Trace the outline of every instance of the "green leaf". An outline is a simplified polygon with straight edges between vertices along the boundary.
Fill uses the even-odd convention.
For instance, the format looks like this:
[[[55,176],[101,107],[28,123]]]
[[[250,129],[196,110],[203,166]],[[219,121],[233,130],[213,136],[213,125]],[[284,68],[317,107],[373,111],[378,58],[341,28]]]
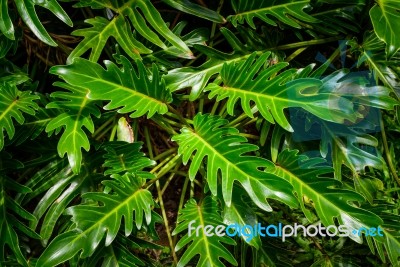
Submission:
[[[223,211],[223,216],[222,214],[224,224],[228,225],[235,224],[241,226],[249,225],[253,226],[258,224],[258,219],[254,209],[251,207],[251,203],[246,196],[245,192],[242,188],[238,187],[234,187],[233,194],[235,196],[230,207],[225,205]],[[257,249],[261,248],[261,240],[259,235],[255,235],[250,239],[245,236],[246,235],[241,235],[241,238],[247,243]],[[248,228],[243,228],[248,234],[252,234]]]
[[[205,46],[195,45],[193,46],[211,58],[198,67],[184,67],[171,69],[164,78],[170,91],[175,91],[189,87],[191,88],[190,96],[189,100],[193,101],[198,98],[209,81],[214,75],[219,73],[225,63],[230,63],[246,59],[250,56],[251,52],[256,49],[252,47],[249,47],[241,42],[232,32],[225,28],[220,28],[221,32],[225,37],[234,50],[234,52],[230,54],[223,53],[217,50]]]
[[[316,23],[318,20],[304,12],[305,9],[310,7],[310,0],[282,0],[278,1],[262,0],[233,0],[232,5],[236,13],[235,15],[228,16],[227,20],[231,22],[235,27],[239,24],[243,24],[245,20],[254,30],[256,27],[253,21],[254,17],[258,18],[263,21],[273,26],[277,26],[277,23],[272,19],[275,19],[290,26],[297,28],[301,28],[300,24],[296,20],[308,23]]]
[[[106,234],[105,245],[107,246],[111,244],[115,238],[119,230],[122,218],[124,218],[125,230],[125,235],[130,235],[133,229],[135,219],[135,225],[139,230],[145,221],[149,225],[151,221],[151,206],[155,204],[151,194],[148,190],[141,188],[142,184],[142,179],[127,174],[123,176],[116,177],[117,180],[109,180],[103,181],[103,185],[112,189],[112,193],[109,194],[97,192],[91,192],[81,195],[85,199],[89,199],[101,203],[101,205],[82,204],[67,209],[67,213],[72,216],[72,220],[76,225],[76,229],[62,233],[53,240],[42,254],[38,260],[37,265],[45,267],[57,265],[71,258],[77,253],[82,250],[80,257],[85,258],[91,256]]]
[[[109,38],[113,37],[125,52],[133,59],[141,59],[140,54],[148,54],[152,52],[141,43],[135,39],[130,28],[129,23],[125,20],[123,16],[117,16],[110,21],[102,17],[97,17],[85,20],[85,22],[94,26],[90,28],[80,29],[72,32],[72,35],[85,37],[72,52],[68,57],[67,63],[72,63],[73,58],[79,57],[89,50],[91,50],[89,60],[92,61],[97,62],[106,43]]]
[[[385,48],[385,44],[378,38],[374,32],[370,32],[372,33],[367,33],[364,37],[363,43],[359,45],[353,41],[349,41],[350,45],[354,46],[361,49],[361,54],[358,59],[357,65],[359,66],[364,63],[368,66],[372,73],[374,77],[376,82],[381,81],[385,86],[390,88],[396,95],[399,100],[400,98],[400,86],[398,81],[400,80],[400,73],[396,69],[397,63],[399,56],[398,52],[391,58],[386,61]]]
[[[4,131],[6,131],[9,139],[12,139],[15,133],[15,127],[14,129],[13,119],[20,124],[24,123],[25,119],[23,115],[24,113],[34,115],[36,110],[38,109],[38,105],[34,101],[40,98],[39,96],[31,94],[31,91],[19,91],[15,85],[11,85],[7,83],[0,83],[0,94],[1,92],[0,101],[0,150],[2,150],[4,146]]]
[[[50,11],[65,23],[69,26],[72,26],[73,24],[71,20],[56,0],[39,1],[31,0],[15,0],[15,4],[20,15],[22,19],[25,23],[30,29],[40,40],[49,45],[53,46],[57,46],[57,44],[50,36],[42,24],[39,18],[36,13],[35,9],[35,5],[38,5]],[[7,9],[6,0],[0,0],[1,7],[0,18],[0,29],[8,38],[14,39],[14,31],[11,22],[10,18],[7,13],[5,9]]]
[[[18,193],[29,192],[30,189],[17,183],[14,180],[7,177],[2,173],[0,173],[0,236],[1,234],[0,243],[0,256],[1,261],[5,261],[5,253],[6,245],[14,254],[20,266],[28,267],[28,264],[24,256],[21,251],[19,240],[21,236],[17,231],[36,239],[40,239],[40,236],[38,235],[32,230],[23,224],[15,215],[23,219],[30,221],[36,221],[36,218],[30,213],[20,206],[13,198],[8,195],[11,190]]]
[[[193,58],[192,53],[185,43],[170,30],[158,11],[153,5],[150,0],[131,0],[127,1],[107,0],[106,1],[100,0],[82,0],[74,6],[79,7],[91,6],[93,8],[108,8],[114,12],[121,15],[122,17],[127,16],[137,32],[152,43],[166,50],[167,47],[153,30],[153,29],[162,36],[175,47],[181,51],[181,57]]]
[[[14,33],[14,27],[12,23],[11,19],[8,12],[8,0],[0,0],[0,32],[2,32],[7,39],[15,40]]]
[[[109,61],[105,62],[107,69],[102,68],[99,64],[80,58],[76,58],[72,64],[64,66],[56,66],[51,69],[51,73],[56,74],[63,78],[66,82],[74,86],[80,86],[84,85],[90,91],[87,97],[92,100],[110,100],[110,102],[103,108],[107,110],[119,108],[118,113],[126,113],[133,112],[130,117],[139,117],[147,113],[147,117],[150,118],[156,113],[165,114],[168,110],[166,103],[171,102],[172,98],[171,94],[165,87],[165,83],[159,76],[159,72],[155,64],[153,65],[151,78],[148,77],[144,65],[139,61],[136,62],[137,72],[125,57],[121,57],[123,69],[119,69],[115,64]]]
[[[47,188],[46,192],[37,205],[33,213],[38,219],[44,219],[40,229],[40,234],[42,238],[42,244],[45,246],[48,242],[54,231],[55,230],[61,216],[74,199],[87,190],[89,181],[95,181],[96,175],[92,175],[88,172],[82,172],[77,175],[73,174],[71,169],[68,165],[67,167],[54,174],[50,179],[52,186]],[[37,227],[37,222],[34,222],[29,225],[34,229]]]
[[[318,216],[324,226],[335,225],[336,220],[341,225],[346,225],[351,231],[356,230],[362,227],[369,228],[381,226],[383,223],[382,219],[373,213],[355,206],[357,202],[364,202],[364,198],[356,192],[349,190],[340,188],[341,184],[338,180],[331,178],[326,178],[326,175],[332,172],[332,168],[322,165],[325,161],[320,158],[313,158],[311,159],[304,155],[298,155],[298,150],[285,150],[279,154],[275,173],[284,178],[291,183],[297,195],[302,210],[308,219],[312,220],[311,211],[306,208],[305,198],[311,200]],[[356,234],[350,234],[349,237],[359,243],[363,242],[361,237]]]
[[[209,98],[217,97],[217,102],[228,97],[227,106],[228,114],[233,115],[236,102],[241,99],[241,106],[244,111],[249,117],[253,117],[251,103],[255,103],[262,116],[268,121],[272,123],[276,122],[288,131],[294,131],[285,116],[284,109],[292,107],[300,107],[324,120],[342,122],[346,119],[354,121],[356,116],[353,110],[353,104],[348,100],[332,92],[325,92],[321,90],[322,83],[319,79],[309,78],[303,78],[293,79],[296,73],[296,69],[290,69],[283,72],[278,75],[277,73],[288,65],[284,62],[278,63],[263,70],[262,68],[271,53],[267,52],[261,56],[256,61],[256,53],[253,53],[246,61],[224,65],[221,71],[221,76],[224,84],[222,86],[215,84],[209,84],[205,90],[210,91]]]
[[[240,182],[256,205],[267,211],[273,210],[265,199],[270,198],[279,200],[291,206],[296,206],[297,204],[291,192],[290,185],[281,178],[271,173],[275,165],[271,162],[262,158],[248,155],[248,153],[255,152],[258,148],[257,146],[247,143],[247,139],[239,134],[239,132],[236,128],[224,127],[228,121],[215,116],[197,114],[194,118],[194,129],[184,128],[181,129],[181,134],[175,136],[171,139],[179,144],[178,152],[183,155],[182,161],[186,165],[194,153],[189,169],[189,178],[193,180],[204,158],[207,157],[207,182],[213,195],[217,195],[218,185],[218,173],[220,173],[223,198],[229,207],[232,201],[232,193],[234,182],[236,181]]]
[[[222,258],[231,264],[237,266],[236,260],[224,244],[231,245],[236,245],[235,241],[231,238],[225,235],[221,236],[214,235],[210,236],[206,235],[203,230],[198,230],[198,237],[194,230],[190,236],[188,232],[182,237],[176,245],[175,251],[180,251],[183,247],[188,246],[178,262],[177,267],[183,267],[187,265],[193,257],[199,254],[200,257],[196,266],[199,267],[213,266],[217,267],[221,267],[225,266],[219,258]],[[219,225],[224,225],[221,217],[218,211],[217,203],[210,197],[207,197],[198,204],[194,199],[190,199],[185,205],[178,217],[177,226],[173,233],[175,235],[187,230],[191,222],[196,221],[190,225],[193,227],[203,227],[199,229],[203,229],[208,225],[216,227]]]
[[[226,21],[221,15],[216,12],[205,7],[197,4],[194,4],[188,0],[163,0],[163,2],[164,2],[172,7],[184,12],[201,18],[209,20],[216,23],[225,23]]]
[[[120,141],[118,142],[109,142],[105,144],[104,148],[107,153],[104,155],[105,161],[103,165],[106,169],[104,173],[106,175],[112,175],[118,174],[122,175],[126,172],[135,173],[142,177],[149,173],[145,172],[141,172],[144,168],[152,166],[156,164],[156,162],[145,157],[144,156],[145,154],[139,151],[142,147],[143,143],[139,142],[129,144],[125,142]]]
[[[400,9],[400,5],[399,1],[395,0],[377,0],[375,5],[371,8],[370,13],[371,20],[376,34],[380,39],[386,43],[386,52],[388,57],[390,57],[400,49],[400,39],[397,37],[400,32],[400,15],[399,11]]]
[[[83,126],[92,133],[94,132],[94,125],[91,116],[100,117],[100,111],[96,105],[96,102],[89,99],[88,97],[89,89],[75,85],[72,86],[68,84],[58,82],[54,85],[67,90],[70,92],[60,91],[52,93],[51,96],[54,100],[47,105],[46,108],[56,108],[60,110],[60,114],[55,118],[50,121],[46,128],[46,132],[50,132],[56,129],[64,128],[64,131],[58,143],[57,149],[60,157],[64,157],[66,153],[70,164],[75,174],[80,172],[82,161],[82,148],[89,152],[90,144],[87,135],[83,129]]]

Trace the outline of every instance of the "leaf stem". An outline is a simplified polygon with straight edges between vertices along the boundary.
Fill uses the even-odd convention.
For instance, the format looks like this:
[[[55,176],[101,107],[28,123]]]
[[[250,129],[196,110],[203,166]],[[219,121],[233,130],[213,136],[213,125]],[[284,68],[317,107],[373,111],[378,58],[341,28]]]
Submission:
[[[164,221],[165,229],[168,239],[175,265],[179,262],[178,261],[175,251],[174,246],[175,248],[174,242],[171,236],[171,233],[169,228],[169,224],[165,209],[164,205],[159,181],[157,179],[156,184],[156,186],[158,194],[159,202],[163,219]]]
[[[380,121],[380,126],[382,135],[382,139],[384,147],[386,159],[387,159],[387,162],[395,180],[400,187],[400,180],[398,176],[395,168],[392,161],[391,157],[389,153],[390,151],[388,146],[387,139],[384,126],[382,115]]]

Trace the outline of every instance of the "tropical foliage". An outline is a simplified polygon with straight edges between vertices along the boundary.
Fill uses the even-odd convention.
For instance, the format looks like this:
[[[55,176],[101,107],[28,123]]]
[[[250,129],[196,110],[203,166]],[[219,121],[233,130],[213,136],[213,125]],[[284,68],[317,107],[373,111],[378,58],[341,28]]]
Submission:
[[[199,0],[127,1],[105,0],[45,0],[0,0],[0,266],[199,266],[400,266],[400,162],[396,157],[400,152],[400,5],[398,0],[228,0],[213,1]],[[329,228],[345,226],[350,230],[347,237],[330,230],[324,235],[297,235],[284,238],[260,235],[251,226],[298,225]],[[378,235],[359,230],[378,229]]]

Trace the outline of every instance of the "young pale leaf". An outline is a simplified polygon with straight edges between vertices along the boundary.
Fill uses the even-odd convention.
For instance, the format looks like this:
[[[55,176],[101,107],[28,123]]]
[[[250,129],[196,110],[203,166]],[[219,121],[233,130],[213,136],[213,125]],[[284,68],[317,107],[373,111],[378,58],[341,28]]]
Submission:
[[[94,125],[90,115],[98,117],[100,116],[100,111],[96,105],[96,102],[89,99],[88,97],[89,89],[75,85],[71,85],[59,82],[54,85],[68,90],[70,92],[64,92],[60,91],[52,93],[51,96],[54,100],[47,105],[46,108],[56,108],[60,110],[60,114],[55,118],[50,121],[46,128],[46,132],[50,132],[56,129],[64,128],[64,131],[58,143],[57,149],[61,158],[67,153],[70,165],[75,173],[79,173],[82,162],[82,148],[89,152],[90,144],[87,135],[83,129],[83,126],[92,133],[94,132]]]
[[[271,173],[275,167],[273,163],[260,157],[245,155],[258,150],[257,146],[247,143],[247,139],[239,134],[239,132],[236,128],[224,127],[228,121],[215,116],[197,114],[194,118],[194,129],[185,128],[181,129],[181,134],[175,136],[171,139],[179,144],[178,152],[183,155],[183,161],[186,165],[194,153],[194,155],[191,161],[189,172],[190,179],[194,179],[204,158],[207,157],[207,181],[213,195],[217,195],[218,185],[218,173],[221,173],[221,183],[223,197],[227,205],[231,206],[233,185],[235,181],[239,181],[252,199],[259,207],[267,211],[273,210],[265,199],[269,198],[276,199],[285,203],[291,206],[296,206],[297,202],[293,196],[291,186],[281,178]]]
[[[376,4],[371,8],[370,12],[370,16],[376,35],[382,40],[386,43],[386,52],[389,58],[400,49],[400,38],[398,38],[398,31],[400,27],[400,2],[397,0],[378,0]]]
[[[223,236],[211,235],[213,236],[207,236],[204,231],[204,227],[211,224],[214,228],[220,225],[224,225],[218,210],[217,203],[208,196],[198,204],[194,199],[190,199],[185,205],[178,217],[177,226],[172,235],[176,235],[189,229],[189,226],[196,228],[191,230],[191,236],[188,232],[182,237],[176,245],[175,250],[178,251],[187,245],[188,246],[178,263],[177,267],[183,267],[187,265],[193,257],[199,254],[200,256],[199,260],[196,266],[201,267],[211,266],[216,267],[223,267],[226,265],[221,262],[220,258],[224,259],[234,266],[237,266],[237,262],[229,250],[223,244],[236,245],[235,241],[231,238],[225,235]],[[200,230],[196,232],[197,227],[200,227]]]
[[[356,192],[346,189],[340,188],[341,184],[337,179],[321,177],[332,172],[332,168],[322,165],[325,161],[320,158],[315,158],[309,159],[307,156],[299,155],[297,150],[285,150],[279,154],[275,174],[284,178],[291,183],[298,197],[301,208],[308,219],[311,220],[311,215],[305,204],[305,197],[311,200],[318,216],[324,226],[335,225],[336,220],[341,225],[347,226],[350,230],[350,238],[361,244],[362,240],[358,234],[354,234],[353,231],[357,231],[362,227],[369,228],[381,226],[383,223],[382,219],[373,213],[356,206],[355,202],[365,202],[364,198]]]
[[[357,114],[353,110],[353,105],[351,101],[342,97],[339,93],[329,92],[325,92],[321,90],[322,83],[319,79],[311,78],[301,78],[292,80],[297,70],[293,69],[287,70],[278,75],[277,73],[288,65],[284,62],[278,63],[266,69],[262,70],[263,66],[271,53],[265,53],[256,60],[256,53],[254,53],[245,61],[237,63],[225,64],[221,71],[221,75],[224,85],[220,86],[216,84],[209,84],[205,90],[210,92],[209,98],[217,97],[217,102],[228,97],[227,106],[227,110],[229,114],[233,115],[236,102],[241,98],[241,107],[249,117],[253,117],[253,113],[251,109],[251,103],[255,103],[262,116],[268,121],[272,123],[276,122],[288,131],[293,131],[284,113],[284,109],[292,107],[300,107],[325,120],[332,121],[342,122],[346,119],[353,121],[357,118]]]
[[[277,26],[277,23],[272,18],[276,19],[290,26],[297,28],[302,28],[298,22],[299,21],[309,23],[315,23],[319,21],[303,11],[310,6],[310,0],[283,0],[279,1],[263,0],[233,0],[232,5],[236,13],[235,15],[228,16],[227,20],[231,22],[236,27],[238,23],[242,24],[245,20],[254,30],[256,27],[253,21],[254,17],[258,18],[263,21],[273,26]]]
[[[75,7],[81,7],[90,6],[93,8],[108,8],[122,17],[128,17],[136,31],[141,35],[152,43],[164,49],[168,48],[161,40],[159,37],[152,29],[162,36],[175,47],[181,51],[181,57],[192,58],[193,54],[185,43],[169,29],[158,11],[153,5],[150,0],[121,1],[115,0],[81,0]],[[147,25],[150,24],[151,28]]]
[[[106,234],[105,245],[107,246],[111,244],[117,235],[123,217],[125,225],[125,235],[130,235],[134,228],[134,221],[138,229],[142,228],[145,219],[146,224],[150,224],[151,220],[151,206],[155,204],[151,194],[148,190],[141,188],[142,182],[141,178],[126,174],[127,175],[115,177],[118,180],[109,180],[103,181],[103,185],[112,189],[112,193],[109,194],[97,192],[90,192],[82,195],[83,198],[90,199],[103,204],[98,206],[86,204],[78,205],[67,209],[67,213],[72,215],[72,220],[76,225],[76,229],[69,231],[57,236],[49,245],[38,260],[37,265],[45,267],[55,266],[71,258],[77,253],[82,250],[80,257],[83,258],[89,257],[95,250]]]
[[[0,144],[0,150],[2,150],[4,146],[4,131],[6,131],[9,139],[12,139],[15,133],[13,119],[20,124],[23,124],[25,120],[23,113],[34,115],[39,106],[34,101],[40,98],[39,96],[31,94],[31,91],[19,91],[15,85],[11,85],[3,82],[4,83],[0,83]]]
[[[69,65],[53,67],[50,72],[58,75],[63,78],[66,82],[74,86],[83,86],[91,91],[86,96],[92,100],[110,100],[110,102],[103,108],[107,110],[119,108],[118,113],[131,113],[130,117],[139,117],[147,113],[147,117],[150,118],[156,113],[165,114],[168,110],[166,103],[172,102],[172,95],[165,87],[165,83],[160,77],[156,65],[153,65],[151,78],[148,77],[145,67],[142,62],[138,61],[136,63],[138,71],[136,71],[128,59],[122,56],[121,61],[124,68],[120,69],[115,64],[109,61],[105,61],[107,69],[102,68],[99,64],[85,59],[77,58]]]
[[[102,17],[97,17],[85,20],[86,23],[93,25],[93,27],[88,29],[80,29],[72,32],[72,35],[85,37],[72,52],[67,59],[67,63],[71,63],[73,59],[80,56],[90,49],[91,51],[89,58],[92,61],[97,62],[106,43],[109,38],[112,37],[116,40],[123,50],[133,59],[141,59],[140,54],[147,54],[153,52],[141,43],[135,39],[130,28],[129,23],[125,20],[123,16],[117,16],[110,21]]]

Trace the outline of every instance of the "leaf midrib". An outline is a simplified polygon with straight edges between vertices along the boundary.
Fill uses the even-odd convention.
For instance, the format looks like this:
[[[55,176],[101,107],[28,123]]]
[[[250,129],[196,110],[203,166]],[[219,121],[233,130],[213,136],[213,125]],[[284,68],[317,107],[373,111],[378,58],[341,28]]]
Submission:
[[[194,135],[200,139],[200,141],[204,141],[201,143],[204,143],[206,147],[210,149],[212,152],[218,156],[223,159],[223,161],[227,162],[229,166],[232,166],[237,170],[244,176],[242,177],[247,177],[247,178],[252,180],[256,180],[254,177],[248,174],[234,164],[230,161],[225,158],[220,152],[216,150],[211,146],[210,145],[207,140],[203,139],[204,138],[191,130],[190,132]],[[241,179],[237,179],[238,181],[243,182],[243,180]],[[230,178],[225,178],[228,179]]]
[[[145,191],[145,189],[140,189],[136,191],[122,202],[114,208],[104,216],[98,221],[94,224],[85,230],[79,233],[71,242],[72,243],[76,242],[80,238],[83,236],[89,236],[85,233],[89,233],[98,225],[100,225],[101,226],[103,222],[107,220],[112,214],[118,213],[118,210],[125,206],[131,202],[131,200],[135,199],[140,192]],[[120,224],[119,222],[119,226],[120,228]]]
[[[166,104],[165,103],[155,98],[153,98],[136,90],[132,88],[132,89],[123,85],[108,81],[99,77],[98,78],[88,75],[80,73],[77,73],[77,77],[78,76],[88,79],[86,80],[91,80],[98,83],[103,83],[111,85],[114,87],[111,91],[118,90],[117,88],[121,89],[131,94],[136,94],[143,98],[146,98],[150,100],[150,101],[162,106]],[[93,98],[93,100],[97,100],[99,99]],[[112,101],[114,100],[112,99],[106,99]],[[90,94],[92,92],[89,92],[89,96]],[[125,105],[120,105],[123,106],[127,106]]]

